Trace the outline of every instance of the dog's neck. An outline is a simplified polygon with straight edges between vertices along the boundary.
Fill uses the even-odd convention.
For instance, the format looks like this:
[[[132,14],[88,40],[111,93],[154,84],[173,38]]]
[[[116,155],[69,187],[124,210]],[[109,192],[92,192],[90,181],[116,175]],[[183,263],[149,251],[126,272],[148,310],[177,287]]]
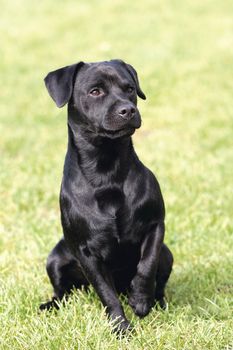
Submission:
[[[113,139],[97,136],[85,129],[79,126],[72,126],[68,124],[68,135],[69,139],[68,148],[69,157],[72,158],[72,166],[74,166],[74,161],[88,181],[96,186],[106,185],[109,181],[111,184],[116,183],[122,183],[126,177],[132,163],[137,157],[134,151],[131,137],[124,137],[116,139]]]

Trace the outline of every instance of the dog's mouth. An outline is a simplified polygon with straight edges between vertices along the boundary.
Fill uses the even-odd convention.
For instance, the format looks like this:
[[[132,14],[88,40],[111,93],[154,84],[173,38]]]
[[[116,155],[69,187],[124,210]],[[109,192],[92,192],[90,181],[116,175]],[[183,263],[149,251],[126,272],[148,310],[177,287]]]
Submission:
[[[135,127],[126,127],[117,129],[113,129],[101,127],[92,128],[94,127],[88,127],[86,124],[85,130],[90,133],[94,135],[92,136],[97,136],[109,138],[114,139],[122,137],[128,137],[134,134],[134,133],[136,129]]]
[[[90,132],[96,136],[99,137],[97,136],[108,138],[115,139],[123,137],[128,137],[134,134],[135,130],[141,127],[141,120],[140,115],[137,117],[132,119],[125,123],[122,123],[122,121],[115,118],[109,117],[104,119],[100,124],[98,123],[94,124],[88,123],[86,125],[85,130]]]
[[[126,123],[122,123],[122,120],[118,120],[115,118],[106,118],[101,126],[98,131],[98,134],[104,134],[104,136],[112,138],[117,138],[122,137],[129,136],[133,135],[136,129],[140,128],[141,124],[141,119],[139,115],[138,117],[130,119]]]
[[[136,128],[132,127],[125,127],[123,128],[114,130],[110,129],[102,129],[98,131],[98,135],[100,136],[112,138],[113,139],[122,137],[126,137],[130,136],[134,134]]]

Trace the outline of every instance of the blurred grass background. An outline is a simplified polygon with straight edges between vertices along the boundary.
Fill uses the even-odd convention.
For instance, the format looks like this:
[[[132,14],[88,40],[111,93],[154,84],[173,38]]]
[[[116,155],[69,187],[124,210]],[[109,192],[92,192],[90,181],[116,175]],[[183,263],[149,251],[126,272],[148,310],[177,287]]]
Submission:
[[[232,273],[233,251],[233,191],[232,187],[233,157],[233,1],[150,0],[138,1],[112,0],[69,1],[0,0],[0,69],[1,73],[0,136],[0,318],[1,325],[0,349],[168,349],[229,349],[233,347],[232,321],[233,301],[233,277]],[[164,312],[154,310],[143,320],[137,320],[123,299],[128,317],[136,327],[134,337],[118,340],[111,333],[103,310],[95,293],[75,293],[66,307],[59,312],[47,315],[38,313],[38,304],[51,296],[51,288],[45,273],[45,260],[50,250],[61,235],[58,198],[67,138],[65,109],[57,109],[45,90],[43,78],[49,71],[80,60],[89,61],[122,58],[137,69],[142,87],[147,96],[147,101],[140,101],[139,105],[143,119],[143,126],[134,136],[135,147],[142,161],[155,172],[160,182],[167,209],[167,229],[166,240],[175,255],[174,271],[167,287],[168,311]]]

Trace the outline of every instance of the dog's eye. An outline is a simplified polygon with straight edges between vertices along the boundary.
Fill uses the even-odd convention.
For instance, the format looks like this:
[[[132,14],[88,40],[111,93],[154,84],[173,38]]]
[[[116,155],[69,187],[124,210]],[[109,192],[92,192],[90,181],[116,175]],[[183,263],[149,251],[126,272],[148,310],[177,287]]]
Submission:
[[[127,91],[128,93],[132,93],[134,90],[134,88],[130,86],[128,88],[127,86]]]
[[[103,94],[103,90],[99,89],[100,88],[96,88],[92,89],[89,93],[90,95],[95,96],[99,96]]]

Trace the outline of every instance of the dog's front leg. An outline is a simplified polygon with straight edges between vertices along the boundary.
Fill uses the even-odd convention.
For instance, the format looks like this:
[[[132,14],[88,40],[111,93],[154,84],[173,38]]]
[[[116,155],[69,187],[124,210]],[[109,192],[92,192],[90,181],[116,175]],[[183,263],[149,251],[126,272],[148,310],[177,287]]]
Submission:
[[[119,332],[123,332],[130,329],[130,324],[126,318],[122,307],[119,300],[111,274],[104,262],[97,258],[91,255],[87,247],[79,249],[79,253],[78,258],[81,264],[82,269],[88,281],[92,284],[106,309],[108,315],[111,321],[113,321],[114,331]]]
[[[141,248],[141,257],[137,267],[137,272],[131,283],[131,289],[129,297],[129,304],[133,309],[136,315],[143,317],[147,315],[154,304],[155,300],[155,283],[158,266],[161,247],[163,242],[165,227],[164,222],[159,222],[154,230],[145,236]]]

